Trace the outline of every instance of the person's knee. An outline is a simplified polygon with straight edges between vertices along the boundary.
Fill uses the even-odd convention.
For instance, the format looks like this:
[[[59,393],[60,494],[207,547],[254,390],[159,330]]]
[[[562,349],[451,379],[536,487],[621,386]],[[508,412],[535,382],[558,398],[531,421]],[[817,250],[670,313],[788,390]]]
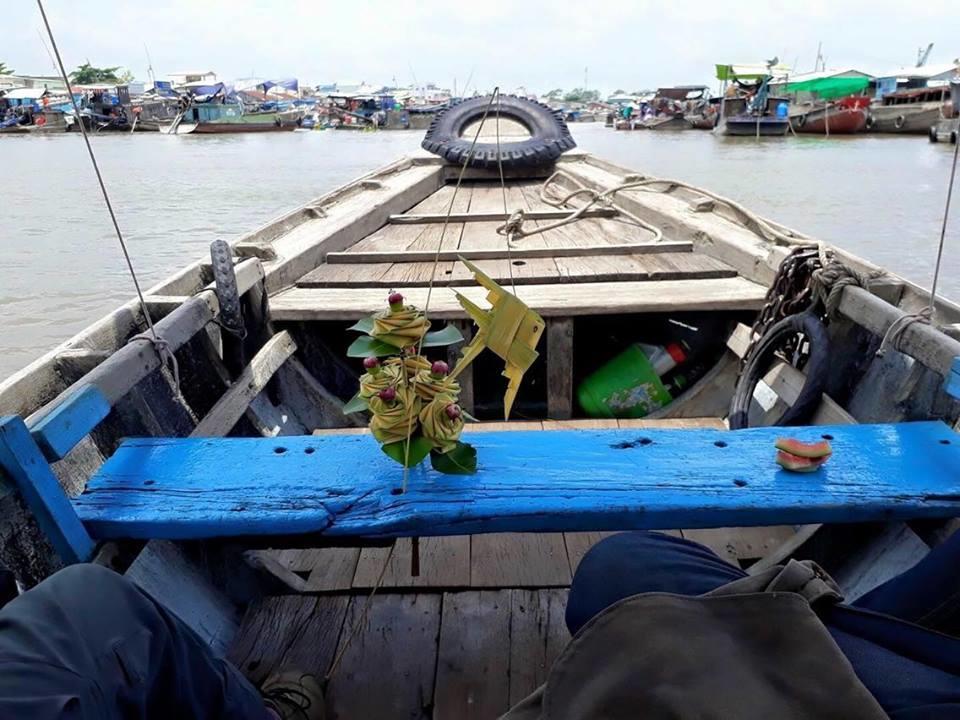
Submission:
[[[614,534],[599,541],[585,554],[574,573],[588,572],[593,568],[612,568],[628,557],[632,566],[642,566],[648,561],[652,563],[662,561],[664,554],[674,539],[670,536],[650,531],[633,531]]]
[[[43,581],[29,592],[44,595],[76,605],[83,602],[85,598],[96,597],[98,603],[106,596],[123,596],[129,594],[133,588],[132,584],[121,575],[105,567],[90,563],[81,563],[65,567]]]

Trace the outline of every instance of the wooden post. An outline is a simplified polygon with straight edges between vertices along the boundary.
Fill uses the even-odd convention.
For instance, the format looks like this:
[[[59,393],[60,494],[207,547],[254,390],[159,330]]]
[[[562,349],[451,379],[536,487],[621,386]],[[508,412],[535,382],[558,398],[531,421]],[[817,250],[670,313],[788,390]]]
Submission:
[[[572,318],[549,318],[547,322],[547,388],[548,418],[558,420],[568,419],[572,417],[573,394],[573,344],[574,326]]]
[[[458,380],[461,390],[459,400],[460,405],[467,413],[474,414],[474,397],[473,366],[469,365],[458,375]],[[460,356],[462,348],[472,340],[473,334],[473,326],[471,321],[461,321],[452,323],[457,326],[464,338],[464,342],[449,346],[448,351],[448,364],[452,370]]]

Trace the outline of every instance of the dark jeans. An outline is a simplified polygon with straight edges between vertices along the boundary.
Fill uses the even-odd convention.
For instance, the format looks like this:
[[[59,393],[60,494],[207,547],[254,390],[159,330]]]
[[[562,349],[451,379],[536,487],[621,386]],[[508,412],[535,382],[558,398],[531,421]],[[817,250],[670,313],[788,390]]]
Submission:
[[[266,720],[268,716],[258,693],[242,675],[226,661],[214,657],[203,641],[179,620],[120,575],[96,565],[75,565],[60,571],[0,610],[0,717],[4,720],[100,719],[121,720],[159,719],[166,720]]]
[[[900,720],[960,718],[960,640],[929,628],[953,630],[960,610],[960,532],[934,550],[916,566],[865,595],[852,605],[818,607],[818,613],[861,680],[891,717]],[[688,540],[658,533],[632,532],[610,536],[589,550],[577,569],[570,592],[566,615],[569,630],[574,635],[588,620],[621,599],[646,592],[662,592],[698,596],[745,576],[745,572],[722,560],[708,548]]]

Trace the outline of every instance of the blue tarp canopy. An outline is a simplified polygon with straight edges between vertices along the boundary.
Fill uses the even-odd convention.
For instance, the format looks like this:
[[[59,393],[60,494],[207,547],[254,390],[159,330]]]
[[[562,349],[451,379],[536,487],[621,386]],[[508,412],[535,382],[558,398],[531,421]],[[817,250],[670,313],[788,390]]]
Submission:
[[[265,91],[266,91],[273,87],[279,87],[293,91],[298,91],[299,87],[298,79],[294,78],[286,79],[269,81],[265,81],[262,85]]]

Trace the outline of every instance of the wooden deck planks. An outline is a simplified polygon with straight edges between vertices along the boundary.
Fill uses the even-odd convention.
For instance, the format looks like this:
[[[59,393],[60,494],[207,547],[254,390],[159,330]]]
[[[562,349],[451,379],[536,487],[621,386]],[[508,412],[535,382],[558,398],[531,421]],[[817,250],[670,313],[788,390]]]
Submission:
[[[568,589],[528,590],[516,589],[511,591],[510,656],[510,689],[508,707],[515,705],[545,682],[551,666],[570,640],[565,620]]]
[[[471,587],[545,587],[569,585],[571,577],[570,566],[562,533],[499,533],[484,535],[473,535],[471,542],[471,556],[470,561]]]
[[[317,597],[291,595],[265,598],[251,604],[228,654],[228,659],[244,673],[254,684],[260,684],[274,671],[286,668],[297,668],[323,676],[332,661],[350,598],[343,596]]]
[[[390,564],[383,578],[382,587],[391,588],[441,587],[445,588],[470,587],[470,536],[449,536],[445,537],[425,537],[420,539],[420,574],[414,578],[412,574],[411,540],[407,538],[398,540],[390,560]],[[361,549],[352,582],[353,588],[369,588],[375,585],[389,553],[389,548],[372,547]]]
[[[435,720],[484,720],[497,717],[508,708],[510,695],[511,621],[511,590],[444,593],[438,654],[433,716]]]
[[[365,617],[361,616],[367,597],[358,594],[352,597],[340,641],[341,647],[350,635],[349,630],[357,626],[358,630],[344,653],[340,666],[332,677],[326,693],[328,718],[392,718],[413,720],[431,717],[436,661],[441,618],[441,596],[437,594],[379,594],[374,596]]]
[[[523,301],[544,316],[571,316],[652,312],[675,312],[693,310],[740,310],[757,309],[762,305],[767,289],[740,277],[702,280],[601,282],[547,285],[543,284],[525,285],[522,295]],[[293,288],[271,297],[271,315],[277,321],[355,320],[382,309],[382,297],[368,288]],[[431,301],[431,316],[436,319],[467,317],[450,288],[435,288]],[[410,287],[405,292],[408,302],[422,307],[426,301],[427,287]],[[466,286],[460,291],[471,300],[485,306],[486,289],[476,286]]]

